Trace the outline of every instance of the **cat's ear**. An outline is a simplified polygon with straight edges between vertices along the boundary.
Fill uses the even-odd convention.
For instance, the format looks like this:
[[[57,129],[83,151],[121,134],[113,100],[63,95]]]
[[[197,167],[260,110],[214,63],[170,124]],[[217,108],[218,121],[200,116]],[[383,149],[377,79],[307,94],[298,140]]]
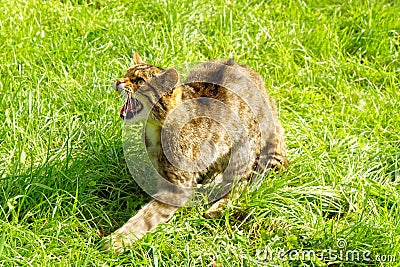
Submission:
[[[151,86],[160,90],[164,92],[168,91],[177,86],[177,85],[179,81],[179,75],[177,71],[175,69],[171,68],[152,78],[148,83]]]
[[[144,62],[141,57],[138,53],[134,53],[134,63],[137,64],[143,64]]]
[[[177,71],[175,69],[171,68],[163,72],[161,76],[163,76],[163,80],[168,81],[168,84],[173,87],[174,87],[178,84],[179,80],[179,75]]]

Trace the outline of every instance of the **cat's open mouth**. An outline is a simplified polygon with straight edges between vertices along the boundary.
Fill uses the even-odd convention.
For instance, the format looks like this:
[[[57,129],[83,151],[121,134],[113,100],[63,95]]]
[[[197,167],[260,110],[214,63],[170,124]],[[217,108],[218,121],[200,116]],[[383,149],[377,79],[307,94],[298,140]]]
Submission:
[[[127,101],[126,102],[123,106],[120,112],[120,115],[121,119],[130,119],[134,117],[139,113],[141,112],[143,108],[143,104],[138,100],[136,98],[128,97]]]

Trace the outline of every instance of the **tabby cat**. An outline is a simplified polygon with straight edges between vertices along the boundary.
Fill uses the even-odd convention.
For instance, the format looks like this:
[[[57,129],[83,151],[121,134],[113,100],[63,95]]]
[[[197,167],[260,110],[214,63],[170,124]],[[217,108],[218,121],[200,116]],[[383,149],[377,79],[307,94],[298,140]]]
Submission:
[[[167,181],[176,186],[175,189],[160,188],[160,195],[155,197],[120,228],[112,234],[106,247],[118,252],[153,229],[159,224],[168,221],[177,209],[189,199],[191,193],[181,188],[194,188],[214,181],[237,186],[238,188],[231,188],[216,199],[204,216],[208,218],[214,218],[219,216],[222,208],[229,200],[231,192],[235,192],[235,198],[239,195],[248,181],[254,177],[254,170],[260,172],[273,168],[277,170],[287,165],[284,131],[278,119],[275,105],[267,93],[261,76],[247,66],[241,65],[232,60],[224,61],[212,61],[201,64],[191,72],[184,83],[180,82],[178,72],[174,69],[167,70],[145,63],[138,54],[134,54],[134,66],[128,69],[126,75],[116,81],[113,87],[128,97],[120,112],[120,117],[127,122],[144,122],[145,132],[144,140],[150,159],[160,175]],[[169,146],[163,146],[163,132],[169,133],[168,138],[173,144]]]

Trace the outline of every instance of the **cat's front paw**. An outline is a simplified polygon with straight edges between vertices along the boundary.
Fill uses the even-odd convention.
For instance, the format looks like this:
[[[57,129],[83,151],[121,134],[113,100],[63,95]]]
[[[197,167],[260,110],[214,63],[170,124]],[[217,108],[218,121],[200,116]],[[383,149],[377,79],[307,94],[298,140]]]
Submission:
[[[217,219],[221,217],[223,213],[223,211],[221,210],[210,210],[206,211],[203,215],[204,218],[209,219]]]
[[[213,204],[203,215],[205,218],[209,219],[213,219],[220,218],[222,215],[224,211],[224,207],[228,204],[229,201],[228,198],[222,198]]]
[[[108,240],[104,246],[104,249],[112,252],[116,255],[120,254],[128,250],[130,245],[132,244],[135,239],[134,237],[118,234],[115,233],[105,238]]]

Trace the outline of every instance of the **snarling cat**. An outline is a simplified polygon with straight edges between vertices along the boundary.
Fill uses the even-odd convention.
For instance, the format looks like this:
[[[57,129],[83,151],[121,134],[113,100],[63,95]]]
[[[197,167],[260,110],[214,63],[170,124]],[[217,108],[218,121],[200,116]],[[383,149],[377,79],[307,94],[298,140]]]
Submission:
[[[237,197],[249,181],[258,173],[272,169],[279,170],[287,165],[284,131],[278,119],[275,104],[266,91],[262,77],[247,66],[241,65],[232,60],[222,61],[211,61],[200,64],[193,68],[184,82],[180,81],[178,72],[174,69],[164,69],[145,63],[138,54],[134,54],[134,66],[128,69],[126,75],[115,82],[114,88],[126,95],[127,99],[120,112],[120,117],[127,122],[141,122],[145,125],[144,140],[150,160],[160,175],[165,179],[165,183],[159,183],[158,194],[125,224],[111,235],[110,241],[114,250],[118,252],[153,229],[159,224],[168,221],[177,209],[188,201],[199,186],[209,184],[219,184],[223,190],[209,198],[214,202],[204,215],[209,218],[216,218],[231,196],[231,192],[235,192],[233,197]]]

